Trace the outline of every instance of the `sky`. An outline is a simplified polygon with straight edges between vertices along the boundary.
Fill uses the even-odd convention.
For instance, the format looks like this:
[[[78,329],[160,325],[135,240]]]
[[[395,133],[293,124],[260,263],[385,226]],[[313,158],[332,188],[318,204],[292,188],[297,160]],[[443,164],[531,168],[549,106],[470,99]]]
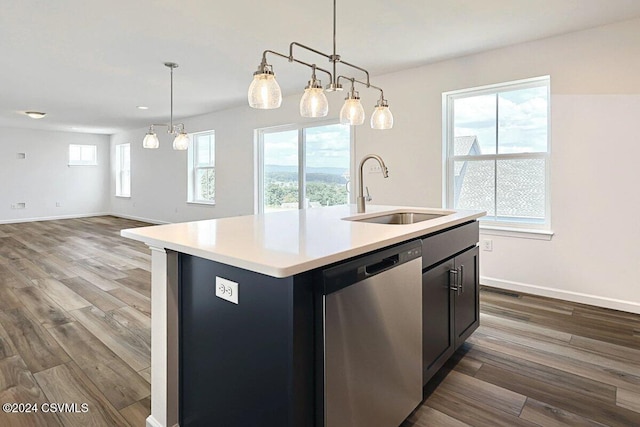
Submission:
[[[329,167],[349,169],[350,155],[350,130],[349,126],[337,124],[305,128],[306,146],[306,167]],[[264,133],[264,148],[265,164],[270,165],[296,166],[298,162],[298,130],[289,130],[285,131]]]
[[[547,150],[547,118],[548,114],[547,99],[547,87],[543,86],[504,92],[500,92],[497,97],[493,94],[458,98],[454,100],[454,137],[477,135],[482,154],[496,154],[496,109],[499,116],[497,133],[498,154],[533,152],[543,152]]]

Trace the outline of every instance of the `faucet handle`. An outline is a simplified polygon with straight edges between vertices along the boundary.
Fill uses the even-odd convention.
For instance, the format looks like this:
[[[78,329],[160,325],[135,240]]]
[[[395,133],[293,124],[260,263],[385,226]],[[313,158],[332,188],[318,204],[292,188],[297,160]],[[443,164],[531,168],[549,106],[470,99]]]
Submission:
[[[365,187],[366,191],[366,195],[365,199],[367,202],[372,201],[372,197],[370,195],[368,188],[368,186]]]

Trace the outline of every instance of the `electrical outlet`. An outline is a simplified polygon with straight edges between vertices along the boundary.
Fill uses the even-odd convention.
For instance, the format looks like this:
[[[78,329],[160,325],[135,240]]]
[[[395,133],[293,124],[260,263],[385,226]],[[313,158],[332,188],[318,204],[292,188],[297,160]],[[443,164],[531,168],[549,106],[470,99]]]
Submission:
[[[238,304],[238,283],[227,279],[216,276],[216,280],[215,284],[216,290],[216,296],[220,298],[235,304]]]
[[[57,203],[56,201],[56,207],[61,207],[62,205],[62,203],[58,201]]]
[[[491,239],[483,239],[482,242],[482,247],[483,251],[492,251],[493,248]]]

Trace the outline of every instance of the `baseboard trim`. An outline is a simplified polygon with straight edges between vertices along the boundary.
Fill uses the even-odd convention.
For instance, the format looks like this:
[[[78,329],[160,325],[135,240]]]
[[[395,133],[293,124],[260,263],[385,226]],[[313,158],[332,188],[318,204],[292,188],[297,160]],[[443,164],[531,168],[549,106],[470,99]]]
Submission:
[[[129,215],[118,213],[111,213],[108,215],[120,218],[133,220],[155,224],[160,225],[165,224],[169,224],[169,222],[152,219],[141,217]]]
[[[480,284],[507,290],[527,293],[535,295],[553,298],[605,308],[640,314],[640,303],[609,298],[588,294],[580,293],[518,282],[509,281],[493,278],[480,276]]]
[[[149,415],[146,419],[146,427],[167,427],[165,426],[164,426],[153,417],[153,415]],[[169,426],[172,427],[179,427],[179,425],[177,424],[172,425],[174,426]]]
[[[165,427],[154,418],[153,415],[149,415],[146,419],[146,427]]]
[[[98,212],[100,213],[77,214],[64,215],[44,217],[24,218],[20,218],[4,220],[0,220],[0,224],[8,224],[30,222],[50,221],[54,220],[71,219],[83,218],[101,216],[116,216],[106,212]]]

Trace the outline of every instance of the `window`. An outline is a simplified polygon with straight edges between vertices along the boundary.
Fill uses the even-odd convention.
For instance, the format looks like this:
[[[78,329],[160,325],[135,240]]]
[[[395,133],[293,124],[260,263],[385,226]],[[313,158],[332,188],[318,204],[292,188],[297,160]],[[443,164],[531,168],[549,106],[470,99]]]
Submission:
[[[306,127],[297,125],[258,130],[258,166],[259,176],[258,180],[257,203],[259,212],[266,212],[337,205],[350,203],[347,188],[352,168],[351,150],[352,144],[350,125],[332,124]]]
[[[214,131],[208,131],[206,132],[196,133],[192,135],[192,143],[188,151],[189,166],[188,191],[189,196],[188,201],[192,203],[215,204],[215,135]]]
[[[97,165],[97,146],[93,145],[79,145],[69,144],[69,165],[73,166],[80,165]]]
[[[446,144],[447,162],[446,166],[447,206],[456,209],[484,210],[488,215],[481,219],[483,227],[490,225],[515,228],[549,228],[549,76],[540,78],[442,94],[446,110],[446,127],[444,131]]]
[[[131,185],[130,176],[130,143],[122,144],[116,145],[116,196],[123,197],[130,197],[130,189]]]

